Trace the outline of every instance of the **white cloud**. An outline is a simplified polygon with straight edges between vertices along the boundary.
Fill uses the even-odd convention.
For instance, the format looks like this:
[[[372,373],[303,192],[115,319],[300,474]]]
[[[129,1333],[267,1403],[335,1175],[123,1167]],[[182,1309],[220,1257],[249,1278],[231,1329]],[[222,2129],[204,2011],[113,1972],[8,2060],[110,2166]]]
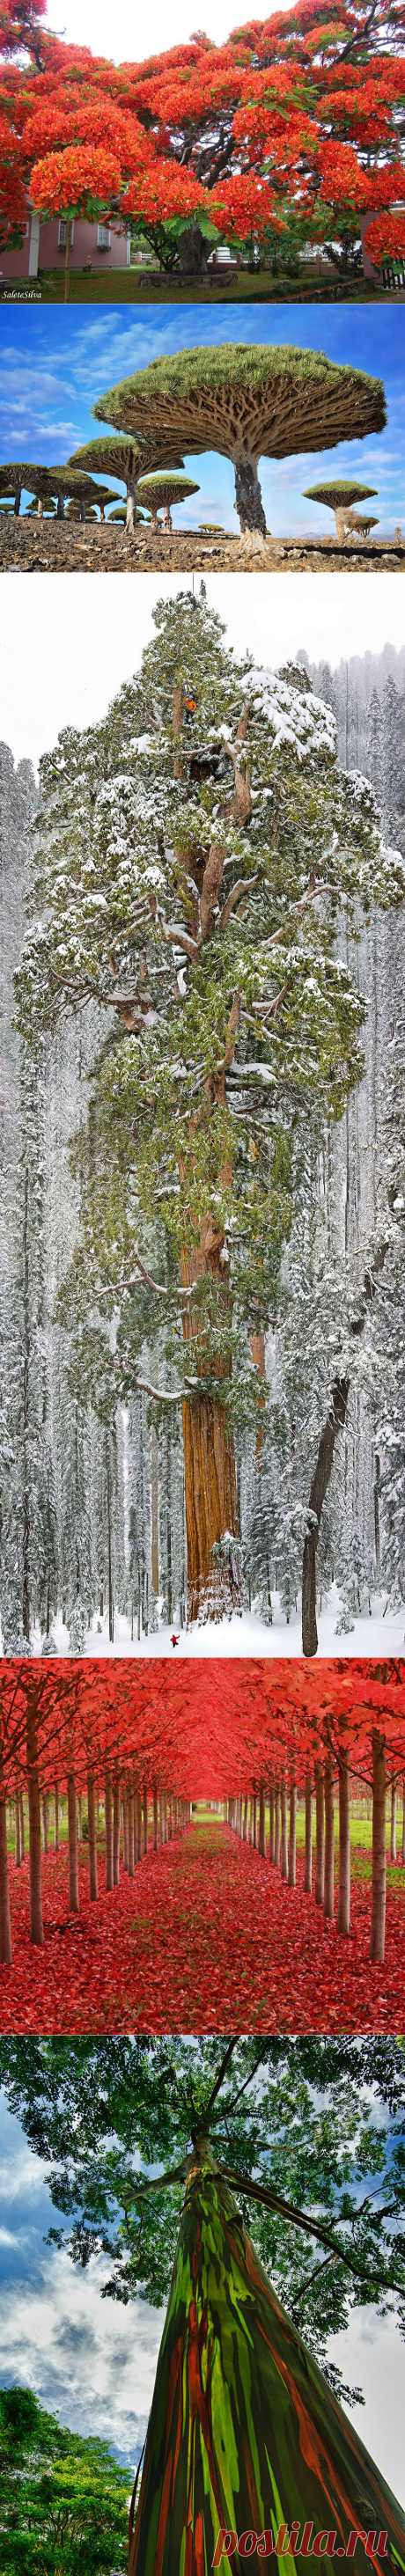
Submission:
[[[109,0],[64,0],[63,30],[68,41],[91,46],[95,53],[111,55],[116,61],[142,59],[155,50],[159,51],[189,41],[199,21],[199,11],[191,0],[170,0],[170,18],[168,23],[167,0],[149,0],[147,15],[140,26],[138,14],[134,25],[133,0],[117,0],[112,14]],[[205,33],[218,44],[224,41],[238,20],[231,0],[203,0],[202,16]],[[268,0],[255,0],[254,16],[261,21],[269,15]],[[49,0],[48,23],[55,25],[57,13]],[[278,0],[278,7],[289,9],[291,0]]]
[[[91,2433],[111,2441],[131,2465],[142,2446],[151,2401],[163,2318],[137,2298],[129,2311],[100,2297],[107,2267],[93,2260],[85,2276],[74,2269],[63,2249],[46,2255],[31,2287],[29,2278],[19,2285],[5,2283],[2,2294],[2,2379],[30,2386],[50,2410],[62,2416],[71,2429]]]

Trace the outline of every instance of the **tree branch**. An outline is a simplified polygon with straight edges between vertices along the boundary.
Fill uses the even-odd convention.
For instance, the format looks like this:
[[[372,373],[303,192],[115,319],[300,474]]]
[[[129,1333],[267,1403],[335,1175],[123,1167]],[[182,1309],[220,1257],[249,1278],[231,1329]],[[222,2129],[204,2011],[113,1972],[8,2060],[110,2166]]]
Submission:
[[[221,2166],[222,2178],[234,2189],[238,2189],[268,2208],[299,2227],[304,2233],[315,2236],[326,2248],[329,2253],[341,2261],[345,2267],[372,2287],[374,2278],[360,2262],[339,2245],[328,2230],[316,2220],[307,2216],[298,2208],[264,2186],[257,2185],[246,2175],[233,2173]],[[402,2281],[385,2274],[385,2285],[405,2295],[405,2275]]]

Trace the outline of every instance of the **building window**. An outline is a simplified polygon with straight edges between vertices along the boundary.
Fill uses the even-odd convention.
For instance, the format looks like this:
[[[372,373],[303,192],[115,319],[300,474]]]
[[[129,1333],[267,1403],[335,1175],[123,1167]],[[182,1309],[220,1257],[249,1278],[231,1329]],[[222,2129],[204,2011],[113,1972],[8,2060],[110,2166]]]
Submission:
[[[66,247],[67,229],[66,221],[60,218],[58,228],[58,248],[64,251]],[[75,226],[73,218],[71,226],[71,243],[73,246]]]
[[[102,224],[98,224],[97,229],[97,248],[103,250],[109,250],[111,246],[111,231],[109,227]]]

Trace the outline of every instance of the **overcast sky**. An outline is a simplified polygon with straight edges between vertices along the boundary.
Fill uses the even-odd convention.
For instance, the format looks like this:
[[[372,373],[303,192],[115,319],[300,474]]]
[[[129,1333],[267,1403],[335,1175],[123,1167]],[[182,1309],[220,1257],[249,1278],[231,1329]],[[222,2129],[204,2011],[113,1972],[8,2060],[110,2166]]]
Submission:
[[[185,586],[185,576],[139,576],[68,574],[50,576],[9,574],[1,577],[2,614],[0,642],[0,739],[11,746],[15,759],[30,757],[35,763],[65,725],[85,726],[103,715],[114,693],[139,665],[144,646],[151,636],[154,604],[164,590],[172,595]],[[310,659],[327,659],[333,664],[353,653],[382,651],[385,641],[399,648],[405,643],[405,592],[403,583],[392,574],[369,577],[361,574],[217,575],[207,581],[208,599],[224,619],[229,641],[239,653],[248,648],[264,666],[275,667],[305,646]]]
[[[234,27],[248,22],[251,12],[248,0],[238,16],[234,0],[170,0],[170,11],[167,0],[148,0],[148,9],[144,11],[131,0],[116,0],[112,10],[110,0],[48,0],[47,24],[54,31],[66,35],[68,41],[91,46],[93,50],[117,61],[143,59],[155,50],[160,51],[188,41],[200,28],[219,45],[228,37]],[[255,0],[254,17],[263,21],[271,14],[268,3]],[[277,0],[277,7],[289,9],[292,0]]]
[[[132,2471],[142,2446],[150,2407],[163,2315],[137,2299],[129,2310],[100,2296],[107,2265],[93,2260],[87,2273],[73,2267],[64,2251],[47,2246],[44,2240],[57,2215],[50,2201],[45,2170],[29,2148],[19,2122],[10,2113],[0,2093],[0,2282],[1,2332],[0,2380],[4,2386],[17,2382],[32,2387],[44,2405],[72,2429],[108,2439]],[[359,2309],[348,2330],[331,2341],[331,2357],[340,2363],[347,2383],[362,2387],[365,2403],[352,2409],[352,2418],[363,2440],[401,2504],[405,2506],[405,2460],[403,2438],[405,2406],[405,2350],[393,2319],[378,2320],[373,2308]]]
[[[121,379],[162,355],[227,341],[308,348],[321,351],[336,364],[354,364],[384,380],[388,422],[382,433],[339,443],[326,454],[327,479],[354,476],[376,490],[375,511],[381,532],[392,530],[405,516],[404,475],[404,312],[391,304],[321,308],[314,306],[198,306],[190,305],[146,306],[134,313],[111,304],[101,309],[53,308],[0,307],[0,462],[21,459],[53,465],[66,460],[77,447],[103,431],[91,415],[95,400]],[[333,524],[326,507],[304,500],[305,488],[323,479],[325,462],[321,444],[318,452],[274,462],[263,460],[260,471],[268,527],[275,533],[328,532]],[[196,497],[174,514],[174,522],[191,528],[208,518],[237,533],[233,465],[224,457],[208,454],[191,460],[191,473],[199,488]]]

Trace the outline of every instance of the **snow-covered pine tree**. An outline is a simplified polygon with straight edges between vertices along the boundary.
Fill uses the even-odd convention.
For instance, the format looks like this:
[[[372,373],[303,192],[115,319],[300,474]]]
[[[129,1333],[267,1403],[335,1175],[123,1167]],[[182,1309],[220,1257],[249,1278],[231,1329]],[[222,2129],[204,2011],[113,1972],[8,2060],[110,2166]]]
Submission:
[[[218,1616],[240,1600],[240,1566],[235,1429],[261,1401],[258,1370],[248,1360],[252,1334],[262,1333],[277,1302],[282,1257],[293,1217],[297,1154],[308,1117],[334,1124],[359,1080],[364,1006],[344,950],[352,920],[403,899],[401,863],[385,861],[368,786],[337,768],[333,718],[309,690],[305,672],[273,676],[233,657],[204,596],[186,592],[155,610],[155,634],[136,680],[123,688],[104,721],[84,734],[65,733],[43,765],[34,908],[19,980],[19,1023],[28,1033],[53,1032],[62,1014],[96,1001],[108,1014],[106,1039],[95,1066],[89,1117],[75,1144],[75,1169],[80,1181],[81,1239],[65,1304],[79,1357],[82,1397],[99,1401],[103,1381],[129,1401],[146,1383],[158,1426],[173,1407],[182,1411],[189,1616]],[[155,1380],[146,1380],[144,1353],[154,1346]]]

